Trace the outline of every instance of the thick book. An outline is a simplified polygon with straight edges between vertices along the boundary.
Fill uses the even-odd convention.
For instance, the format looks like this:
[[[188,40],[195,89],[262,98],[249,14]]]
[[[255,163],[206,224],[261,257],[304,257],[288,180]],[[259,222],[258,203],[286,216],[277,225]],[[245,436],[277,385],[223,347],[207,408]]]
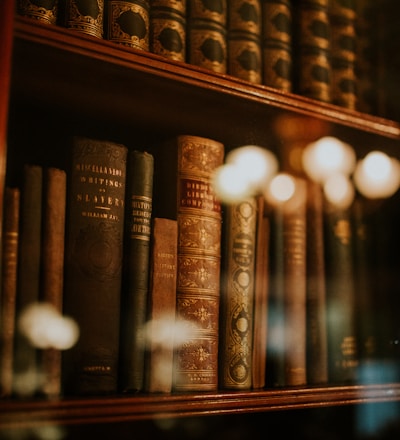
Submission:
[[[104,35],[103,29],[104,23],[104,18],[105,0],[65,0],[64,9],[62,12],[62,20],[66,28],[102,39]]]
[[[188,63],[198,66],[220,73],[227,73],[227,0],[216,1],[198,0],[188,0],[187,25],[187,59]]]
[[[19,15],[32,18],[45,23],[54,25],[57,23],[58,11],[58,0],[37,0],[33,1],[29,0],[17,0],[17,11]]]
[[[43,170],[40,165],[25,164],[23,171],[23,180],[21,192],[20,224],[19,239],[17,285],[16,320],[18,321],[27,307],[39,301],[40,297],[42,221],[42,212]],[[31,394],[37,392],[39,384],[38,357],[38,350],[30,342],[23,332],[17,331],[15,335],[14,368],[13,386],[15,394]],[[26,379],[27,375],[31,377],[28,388]]]
[[[187,21],[186,16],[187,14],[186,1],[166,0],[150,0],[150,51],[169,59],[186,62],[186,35]]]
[[[61,315],[63,311],[64,269],[65,225],[67,183],[66,172],[61,169],[51,167],[44,170],[43,181],[43,221],[41,267],[41,292],[40,299],[49,304]],[[47,396],[54,397],[61,395],[61,351],[55,347],[50,347],[43,350],[40,354],[40,367],[43,378],[40,391]]]
[[[293,20],[293,14],[290,0],[262,0],[262,59],[263,75],[262,80],[263,84],[272,87],[289,92],[292,91],[293,84],[292,77],[293,55],[292,51],[293,39],[293,30],[292,26]]]
[[[150,21],[150,8],[149,1],[145,0],[105,0],[104,28],[105,30],[104,38],[115,43],[141,50],[148,51],[149,47]]]
[[[173,389],[177,391],[199,391],[216,390],[218,385],[218,355],[221,243],[221,205],[212,187],[212,177],[215,170],[224,163],[224,145],[217,140],[184,134],[174,138],[171,142],[161,146],[154,151],[155,163],[154,188],[154,215],[178,220],[177,302],[176,314],[179,324],[185,329],[180,332],[181,338],[175,347]]]
[[[231,75],[248,81],[253,83],[260,84],[262,79],[261,40],[261,0],[232,0],[227,3],[228,8],[227,11],[227,52],[228,60],[227,73]]]
[[[80,333],[78,341],[72,348],[63,352],[63,386],[65,394],[91,394],[114,393],[117,389],[119,345],[120,296],[121,290],[125,196],[127,148],[119,143],[82,137],[73,137],[72,142],[72,161],[68,187],[69,194],[67,204],[67,232],[65,246],[65,272],[64,313],[74,319],[79,326]]]
[[[330,6],[331,47],[331,57],[332,79],[331,87],[332,103],[344,107],[351,109],[355,109],[357,96],[356,91],[356,74],[355,70],[356,50],[356,34],[355,23],[356,19],[355,0],[346,0],[345,2],[338,0],[332,0]]]
[[[175,316],[176,310],[177,249],[178,237],[177,220],[157,217],[153,219],[151,249],[149,294],[147,322],[145,335],[146,339],[146,362],[145,366],[146,376],[145,388],[148,392],[157,393],[167,393],[172,392],[173,364],[175,333],[179,328],[176,324]]]
[[[257,214],[257,200],[254,196],[224,207],[223,246],[223,258],[221,278],[221,293],[219,353],[219,364],[220,374],[219,387],[226,389],[239,389],[243,390],[252,388],[253,332],[254,308],[255,267]]]
[[[18,250],[19,238],[20,193],[20,188],[6,187],[4,194],[4,200],[3,233],[1,257],[2,271],[0,314],[0,396],[11,396],[12,390],[14,359],[14,338],[16,330],[16,323],[15,319],[16,311],[17,281]]]
[[[148,152],[133,150],[128,153],[125,220],[124,257],[124,267],[121,303],[121,328],[120,371],[119,386],[121,390],[125,392],[142,390],[144,383],[144,357],[145,351],[144,328],[146,322],[149,280],[149,268],[152,208],[154,157]]]

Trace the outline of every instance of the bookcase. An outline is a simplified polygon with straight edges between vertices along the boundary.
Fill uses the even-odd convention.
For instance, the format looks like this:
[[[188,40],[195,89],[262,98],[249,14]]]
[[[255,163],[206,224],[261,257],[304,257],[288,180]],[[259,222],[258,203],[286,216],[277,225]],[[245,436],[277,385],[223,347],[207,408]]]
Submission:
[[[17,181],[21,160],[62,166],[66,159],[66,149],[61,140],[72,133],[83,133],[141,147],[186,132],[221,140],[228,148],[249,144],[260,144],[279,152],[281,141],[279,127],[305,126],[309,142],[328,133],[356,146],[360,155],[377,145],[394,155],[398,155],[400,144],[400,123],[342,108],[213,72],[188,64],[167,60],[148,52],[128,49],[110,42],[71,32],[61,27],[47,26],[29,19],[15,16],[12,2],[1,2],[2,71],[1,123],[0,170],[2,190],[5,183],[5,168],[9,181]],[[242,422],[247,436],[256,433],[254,423],[264,423],[264,435],[269,429],[268,419],[297,426],[314,421],[322,426],[327,423],[324,408],[331,417],[331,427],[339,418],[342,422],[359,408],[367,410],[373,404],[375,408],[400,402],[400,383],[392,383],[260,390],[244,392],[225,392],[192,394],[115,396],[48,400],[0,400],[0,432],[55,425],[68,428],[74,438],[95,433],[98,438],[120,432],[120,438],[136,432],[155,432],[151,420],[158,420],[160,424],[175,420],[183,437],[185,420],[191,420],[196,427],[201,419],[215,433],[232,433],[228,427]],[[12,43],[12,54],[8,61],[8,53]]]

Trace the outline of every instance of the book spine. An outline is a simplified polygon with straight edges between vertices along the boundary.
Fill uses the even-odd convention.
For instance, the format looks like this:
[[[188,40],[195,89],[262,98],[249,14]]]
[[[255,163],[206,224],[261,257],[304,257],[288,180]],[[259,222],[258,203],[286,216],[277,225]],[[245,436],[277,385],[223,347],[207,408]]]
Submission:
[[[220,387],[227,389],[250,389],[252,385],[252,360],[254,304],[255,262],[257,213],[257,202],[255,198],[250,198],[227,206],[224,218],[225,251],[222,277],[223,281],[221,296],[221,313],[220,320],[221,324],[220,351]]]
[[[354,1],[349,0],[345,1],[332,0],[330,6],[331,47],[332,85],[332,103],[344,107],[351,109],[356,109],[356,86],[355,65],[356,51],[355,47],[356,43],[355,24],[356,14]]]
[[[3,224],[2,263],[2,274],[0,320],[0,396],[11,396],[12,392],[14,347],[14,337],[16,329],[15,317],[16,313],[17,277],[19,230],[20,192],[19,188],[14,188],[6,187],[4,194],[4,215]]]
[[[173,60],[186,62],[186,30],[187,26],[186,15],[186,1],[164,0],[152,0],[150,3],[150,50],[154,53]]]
[[[141,50],[148,51],[149,49],[150,6],[148,1],[144,0],[105,0],[105,38],[115,43]]]
[[[128,170],[126,195],[127,201],[125,222],[126,226],[125,237],[125,258],[124,279],[121,302],[121,342],[120,365],[120,388],[124,391],[138,391],[143,389],[144,381],[144,355],[145,351],[144,330],[147,312],[150,248],[153,184],[154,158],[150,153],[138,151],[131,151],[128,155]]]
[[[45,23],[55,25],[57,21],[58,11],[58,0],[38,0],[34,1],[26,0],[17,0],[17,11],[19,15],[32,18]]]
[[[227,70],[229,74],[256,84],[260,84],[262,79],[261,46],[261,4],[260,0],[254,0],[248,1],[240,0],[228,1],[228,31],[227,38],[228,66]]]
[[[152,232],[152,248],[150,266],[149,306],[148,321],[146,325],[146,345],[147,349],[146,364],[146,390],[150,392],[158,392],[167,393],[172,392],[173,363],[175,332],[176,289],[177,269],[177,255],[178,229],[176,220],[155,217],[153,221]]]
[[[328,382],[327,348],[326,319],[326,291],[325,268],[324,258],[325,252],[323,216],[324,202],[322,189],[320,185],[311,181],[307,181],[307,253],[306,257],[307,279],[306,315],[307,319],[307,384],[322,384]]]
[[[65,11],[63,11],[64,22],[64,26],[69,29],[93,36],[99,38],[103,38],[104,12],[105,0],[65,0]]]
[[[121,286],[126,168],[127,150],[124,146],[106,141],[76,137],[72,140],[72,167],[69,183],[69,197],[65,265],[64,312],[76,320],[80,330],[80,336],[76,345],[70,349],[63,352],[63,385],[66,394],[93,394],[112,393],[117,390],[117,379],[119,348],[120,293]]]
[[[220,73],[227,73],[227,7],[226,0],[215,2],[210,2],[203,0],[189,0],[188,5],[188,63],[198,66]]]
[[[262,53],[263,75],[263,84],[272,87],[289,92],[292,92],[292,35],[293,31],[292,26],[292,9],[290,0],[263,0],[262,5]]]
[[[43,222],[42,257],[42,284],[41,299],[50,304],[56,309],[58,313],[62,314],[62,310],[64,282],[64,258],[65,236],[66,194],[66,171],[55,168],[49,168],[45,170],[44,179]],[[59,396],[61,393],[61,352],[55,347],[51,347],[41,352],[41,367],[44,378],[41,390],[45,395],[52,396]]]
[[[331,102],[331,90],[332,72],[330,55],[331,57],[331,34],[329,16],[329,0],[300,0],[296,5],[296,55],[296,67],[297,74],[295,91],[301,95],[325,102]]]
[[[352,221],[349,210],[327,206],[325,213],[325,240],[327,300],[327,327],[328,349],[328,374],[330,383],[340,383],[353,382],[356,378],[356,372],[358,365],[358,354],[356,333],[355,306],[354,271]]]

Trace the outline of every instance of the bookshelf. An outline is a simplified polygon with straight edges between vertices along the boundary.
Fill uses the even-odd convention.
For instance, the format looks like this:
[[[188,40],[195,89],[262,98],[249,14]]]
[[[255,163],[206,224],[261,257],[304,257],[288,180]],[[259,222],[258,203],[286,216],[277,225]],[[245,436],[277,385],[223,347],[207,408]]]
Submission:
[[[122,47],[109,42],[71,32],[61,27],[49,26],[21,17],[12,17],[13,9],[2,6],[3,15],[6,11],[13,26],[13,47],[9,110],[8,152],[1,151],[1,161],[7,159],[7,178],[11,180],[16,176],[21,156],[59,162],[64,160],[62,145],[52,145],[52,134],[69,134],[82,129],[97,136],[103,135],[124,142],[133,138],[139,144],[163,139],[173,135],[188,132],[221,140],[230,148],[248,143],[259,144],[278,150],[280,145],[279,124],[299,121],[309,127],[310,141],[322,135],[330,134],[359,147],[359,154],[376,144],[393,154],[398,154],[400,138],[400,123],[393,121],[341,108],[245,81],[199,68],[195,66],[165,59],[150,53]],[[68,398],[57,400],[0,400],[0,429],[31,427],[50,423],[64,425],[104,424],[160,418],[257,413],[298,409],[331,407],[380,402],[400,402],[400,383],[386,383],[348,386],[311,387],[243,392],[224,392],[195,394],[110,396],[94,398]],[[16,151],[13,145],[24,145]],[[22,120],[25,130],[19,130]],[[2,102],[4,114],[6,103]]]

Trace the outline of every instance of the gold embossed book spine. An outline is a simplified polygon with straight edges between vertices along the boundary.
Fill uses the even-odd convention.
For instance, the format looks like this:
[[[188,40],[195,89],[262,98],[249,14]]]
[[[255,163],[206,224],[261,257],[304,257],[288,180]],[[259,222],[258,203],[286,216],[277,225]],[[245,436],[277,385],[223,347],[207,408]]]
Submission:
[[[177,263],[176,318],[180,329],[175,347],[173,387],[174,391],[215,391],[218,386],[218,353],[221,249],[221,205],[214,192],[211,181],[214,170],[224,162],[224,147],[222,143],[212,139],[188,135],[181,135],[154,151],[155,161],[154,192],[154,215],[178,220],[178,254]]]
[[[65,0],[65,10],[62,11],[64,19],[64,24],[66,28],[86,34],[99,38],[103,38],[104,14],[105,0]]]
[[[54,25],[57,23],[58,11],[58,0],[37,0],[33,1],[29,0],[17,0],[17,10],[19,15],[32,18],[45,23]]]
[[[252,385],[252,362],[254,302],[255,267],[257,213],[257,200],[252,197],[228,206],[224,215],[224,254],[222,278],[221,301],[220,360],[220,387],[227,389],[250,389]]]

